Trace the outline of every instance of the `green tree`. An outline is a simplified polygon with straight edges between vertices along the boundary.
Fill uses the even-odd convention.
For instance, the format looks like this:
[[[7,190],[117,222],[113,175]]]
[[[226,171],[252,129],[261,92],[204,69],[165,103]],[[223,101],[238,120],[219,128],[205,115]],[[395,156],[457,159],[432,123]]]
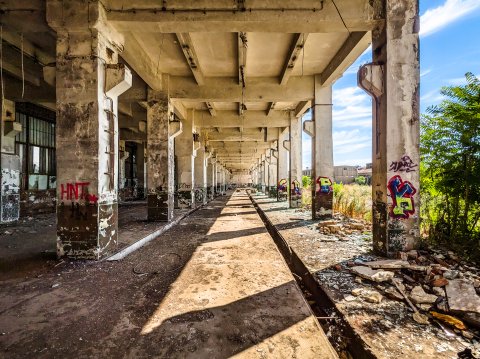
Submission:
[[[441,94],[446,97],[439,105],[428,108],[427,114],[422,117],[421,136],[421,184],[424,207],[422,211],[422,216],[426,223],[431,236],[438,240],[451,243],[464,248],[470,248],[473,244],[477,249],[479,245],[480,191],[480,80],[471,73],[466,73],[466,85],[442,87]]]
[[[359,185],[365,185],[366,183],[366,178],[363,176],[357,176],[355,179],[355,183]]]

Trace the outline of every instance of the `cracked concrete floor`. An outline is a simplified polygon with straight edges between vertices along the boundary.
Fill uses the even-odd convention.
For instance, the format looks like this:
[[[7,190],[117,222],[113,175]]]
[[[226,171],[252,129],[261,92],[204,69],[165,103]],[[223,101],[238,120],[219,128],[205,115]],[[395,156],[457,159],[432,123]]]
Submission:
[[[337,357],[303,297],[291,274],[247,196],[244,192],[236,192],[231,196],[218,198],[183,221],[177,226],[120,262],[65,262],[38,277],[25,280],[14,278],[0,283],[0,356],[11,358],[91,357],[164,358],[225,358],[229,357],[256,358],[331,358]]]

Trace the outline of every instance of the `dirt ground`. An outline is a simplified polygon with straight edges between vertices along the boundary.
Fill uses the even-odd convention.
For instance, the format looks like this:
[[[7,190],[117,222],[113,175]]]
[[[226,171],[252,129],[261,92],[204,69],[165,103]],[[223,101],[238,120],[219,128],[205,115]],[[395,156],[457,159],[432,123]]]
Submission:
[[[253,197],[290,246],[313,275],[323,290],[333,301],[337,309],[361,338],[368,349],[378,358],[457,358],[457,353],[472,345],[472,341],[463,337],[461,332],[448,329],[443,325],[433,322],[428,325],[421,325],[412,320],[412,313],[404,302],[385,298],[379,303],[372,303],[352,295],[352,290],[359,288],[366,290],[374,290],[381,293],[392,284],[374,283],[360,279],[350,273],[350,268],[355,261],[369,261],[382,259],[373,255],[371,234],[367,231],[348,235],[323,234],[317,227],[318,221],[311,221],[311,211],[296,209],[288,209],[287,202],[280,202],[257,193]]]
[[[119,262],[52,261],[50,265],[35,272],[30,272],[28,278],[14,277],[0,281],[0,358],[114,358],[119,357],[142,358],[224,358],[234,356],[250,358],[280,357],[317,358],[332,358],[336,357],[280,255],[251,204],[244,198],[225,207],[226,196],[215,200],[191,215],[169,231]]]

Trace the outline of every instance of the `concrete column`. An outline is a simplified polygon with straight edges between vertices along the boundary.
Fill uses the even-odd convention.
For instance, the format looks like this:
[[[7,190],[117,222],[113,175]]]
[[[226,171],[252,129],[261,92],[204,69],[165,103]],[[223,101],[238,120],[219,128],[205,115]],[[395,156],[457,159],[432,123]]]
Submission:
[[[226,173],[226,169],[224,166],[222,169],[222,194],[225,195],[227,190]]]
[[[279,139],[277,149],[278,147],[278,154],[277,177],[277,200],[282,201],[287,200],[288,195],[287,192],[289,179],[288,168],[288,152],[285,141],[288,141],[289,135],[289,129],[287,128],[282,131],[279,127]]]
[[[193,126],[193,111],[189,109],[185,120],[183,120],[183,132],[175,139],[175,152],[177,163],[178,186],[175,191],[175,202],[180,209],[191,208],[194,206],[194,158],[193,153],[194,149]]]
[[[137,193],[136,197],[139,199],[144,199],[145,197],[146,189],[145,191],[146,177],[145,148],[145,143],[141,142],[142,143],[138,143],[137,148],[136,160],[137,164],[137,178],[136,189]]]
[[[212,153],[207,154],[206,164],[207,168],[206,167],[207,183],[207,198],[208,200],[212,200],[214,196],[214,166],[213,162]]]
[[[207,199],[207,170],[206,166],[207,164],[205,150],[205,146],[201,145],[196,149],[196,153],[194,163],[194,168],[195,200],[195,205],[200,205],[206,203]]]
[[[118,63],[118,50],[122,48],[123,38],[105,21],[106,15],[103,7],[98,1],[90,1],[88,7],[82,2],[68,0],[60,2],[49,0],[47,4],[47,22],[57,32],[56,75],[56,94],[57,104],[56,127],[57,195],[57,255],[91,259],[98,259],[112,252],[117,245],[118,225],[118,135],[117,109],[118,96],[131,86],[132,76],[129,69]]]
[[[376,252],[383,255],[394,256],[397,251],[413,249],[418,243],[420,202],[419,189],[419,68],[419,16],[418,0],[399,0],[395,1],[384,1],[384,16],[386,23],[381,31],[374,31],[372,47],[373,63],[365,65],[359,70],[359,85],[373,96],[373,175],[372,180],[373,194],[373,245]]]
[[[290,208],[297,208],[301,206],[302,200],[301,190],[302,182],[302,122],[301,118],[296,118],[292,112],[290,115],[290,157],[289,155],[290,163],[289,167],[290,177],[289,181],[290,185],[290,195],[289,200]]]
[[[261,183],[261,192],[267,195],[268,177],[268,164],[266,160],[266,156],[264,153],[262,156],[262,164]]]
[[[314,141],[314,166],[312,169],[315,174],[315,189],[314,198],[312,201],[314,219],[323,219],[332,218],[333,212],[333,182],[334,174],[333,151],[332,124],[332,86],[322,86],[320,76],[315,76],[315,86],[314,109],[313,115],[315,131],[312,141]]]
[[[147,181],[148,221],[169,221],[173,218],[174,196],[174,136],[179,132],[174,128],[179,122],[169,124],[169,120],[173,117],[173,109],[170,104],[166,95],[158,92],[149,91],[148,96],[149,100],[147,110]]]
[[[125,170],[126,160],[128,159],[129,155],[129,154],[126,150],[125,141],[120,139],[119,144],[119,167],[118,178],[119,176],[118,185],[118,191],[119,201],[124,201],[126,196],[125,191],[125,187],[126,175]]]
[[[272,149],[269,149],[270,153],[269,174],[269,197],[273,198],[277,198],[277,163],[276,150]]]

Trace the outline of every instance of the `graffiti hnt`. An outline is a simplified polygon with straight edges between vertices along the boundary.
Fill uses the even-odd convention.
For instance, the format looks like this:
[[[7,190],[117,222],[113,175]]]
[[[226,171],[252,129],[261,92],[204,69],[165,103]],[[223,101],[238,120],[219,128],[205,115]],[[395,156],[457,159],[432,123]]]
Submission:
[[[390,179],[388,183],[388,187],[393,204],[390,210],[390,216],[394,218],[408,219],[411,214],[412,216],[415,212],[415,206],[413,197],[416,192],[416,188],[408,181],[403,181],[399,174]]]
[[[90,182],[75,182],[73,183],[61,184],[60,192],[61,200],[76,201],[80,200],[84,200],[88,203],[92,204],[96,204],[98,201],[98,197],[93,194],[89,194],[88,189]]]
[[[321,176],[317,178],[316,182],[319,186],[317,192],[319,194],[328,194],[332,192],[333,192],[332,183],[331,178]]]
[[[402,157],[400,161],[393,161],[391,162],[389,170],[395,172],[410,172],[415,171],[419,164],[415,164],[411,158],[407,155],[406,155]]]

